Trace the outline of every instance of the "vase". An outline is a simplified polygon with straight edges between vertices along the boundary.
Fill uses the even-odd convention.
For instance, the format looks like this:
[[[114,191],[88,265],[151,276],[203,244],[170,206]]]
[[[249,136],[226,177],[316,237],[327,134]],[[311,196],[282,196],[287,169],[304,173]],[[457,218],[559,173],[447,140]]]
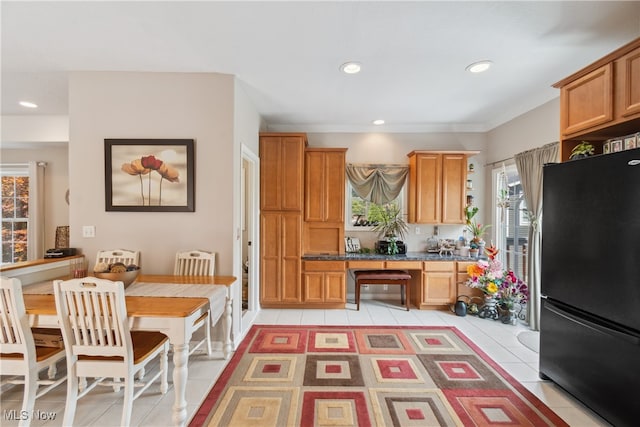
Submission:
[[[478,317],[482,318],[486,318],[490,319],[497,320],[500,316],[497,309],[497,301],[494,296],[490,295],[485,295],[485,300],[484,304],[478,313]]]
[[[469,256],[472,258],[478,258],[479,254],[479,250],[477,249],[470,249],[469,252]]]

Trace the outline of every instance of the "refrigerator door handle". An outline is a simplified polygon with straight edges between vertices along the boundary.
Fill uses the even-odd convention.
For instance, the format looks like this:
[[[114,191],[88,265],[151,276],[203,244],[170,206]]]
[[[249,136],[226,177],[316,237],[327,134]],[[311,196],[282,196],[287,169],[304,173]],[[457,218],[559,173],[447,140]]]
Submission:
[[[568,320],[608,335],[611,335],[629,342],[636,345],[640,345],[640,337],[634,336],[619,330],[607,326],[602,324],[596,323],[582,317],[576,316],[546,301],[545,307],[550,311]]]

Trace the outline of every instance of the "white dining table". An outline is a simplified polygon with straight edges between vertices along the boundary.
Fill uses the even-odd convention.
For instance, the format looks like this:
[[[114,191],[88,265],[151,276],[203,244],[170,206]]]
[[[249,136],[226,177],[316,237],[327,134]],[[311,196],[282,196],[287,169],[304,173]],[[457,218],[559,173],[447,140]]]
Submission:
[[[131,330],[147,330],[163,332],[168,337],[173,350],[173,378],[175,397],[171,420],[175,426],[185,426],[187,415],[186,386],[188,375],[189,343],[192,336],[194,322],[210,309],[213,326],[221,321],[224,334],[223,357],[227,360],[233,348],[230,336],[232,302],[230,287],[237,280],[233,276],[188,276],[140,275],[134,283],[125,291],[128,316]],[[32,327],[59,328],[53,295],[47,291],[46,284],[24,286],[25,307]]]

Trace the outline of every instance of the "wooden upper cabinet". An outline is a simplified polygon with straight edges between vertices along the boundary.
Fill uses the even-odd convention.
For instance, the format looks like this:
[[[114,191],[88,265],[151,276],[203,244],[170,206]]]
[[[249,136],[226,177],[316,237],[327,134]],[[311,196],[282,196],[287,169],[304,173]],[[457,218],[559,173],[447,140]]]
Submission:
[[[467,157],[477,152],[433,152],[415,151],[409,154],[409,206],[408,219],[410,223],[451,224],[459,224],[464,223],[464,209],[466,198]]]
[[[260,134],[261,209],[275,211],[303,211],[303,191],[304,151],[307,141],[305,134]]]
[[[305,221],[314,222],[344,222],[345,178],[345,157],[346,149],[316,149],[310,148],[305,151]]]
[[[616,61],[616,64],[619,75],[618,80],[620,82],[617,86],[618,92],[617,96],[621,102],[620,112],[621,116],[626,117],[640,113],[640,46],[634,50]]]
[[[560,156],[562,161],[567,161],[573,148],[582,141],[589,141],[595,148],[595,154],[603,154],[602,146],[606,140],[620,137],[637,132],[640,127],[640,38],[636,39],[553,85],[560,90]]]
[[[609,63],[562,87],[560,96],[561,102],[561,133],[566,136],[613,120],[613,64]]]
[[[459,224],[465,222],[464,209],[466,202],[467,157],[465,154],[442,154],[442,213],[441,222],[444,224]]]
[[[408,221],[411,223],[436,223],[440,222],[441,215],[442,167],[441,155],[436,153],[418,153],[414,152],[409,155],[409,206]]]

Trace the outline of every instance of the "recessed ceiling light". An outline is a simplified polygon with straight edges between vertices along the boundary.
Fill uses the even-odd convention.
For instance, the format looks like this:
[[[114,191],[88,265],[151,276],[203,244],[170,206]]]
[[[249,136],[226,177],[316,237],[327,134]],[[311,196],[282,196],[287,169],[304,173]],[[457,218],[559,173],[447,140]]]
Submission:
[[[347,62],[341,65],[340,68],[341,71],[347,74],[356,74],[360,72],[361,70],[361,65],[360,63],[351,61],[352,62]]]
[[[381,125],[385,123],[386,122],[382,119],[377,119],[372,122],[375,125]]]
[[[483,72],[487,70],[491,67],[492,63],[492,61],[488,60],[483,60],[471,64],[466,67],[465,69],[470,72],[474,73],[478,73]]]
[[[38,108],[38,105],[34,103],[26,101],[20,101],[19,104],[24,107],[29,108]]]

